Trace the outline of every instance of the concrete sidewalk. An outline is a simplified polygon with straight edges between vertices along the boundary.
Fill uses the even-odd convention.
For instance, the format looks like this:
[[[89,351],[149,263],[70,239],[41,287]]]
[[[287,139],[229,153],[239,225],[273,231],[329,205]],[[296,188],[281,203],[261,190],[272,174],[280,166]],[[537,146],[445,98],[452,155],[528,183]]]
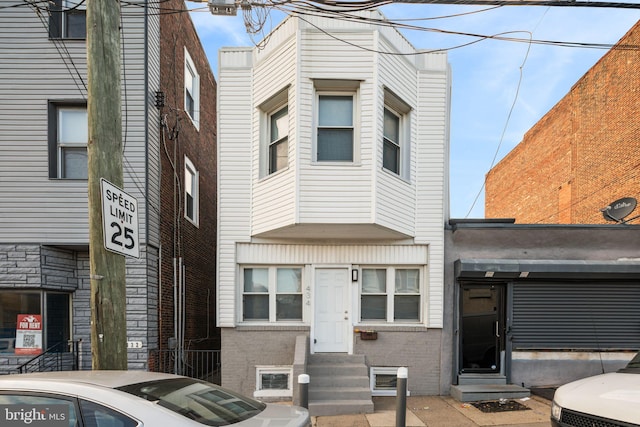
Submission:
[[[483,426],[520,427],[550,427],[550,401],[537,396],[516,401],[529,408],[524,410],[485,413],[469,403],[462,403],[449,396],[418,396],[407,398],[406,427],[468,427]],[[375,413],[369,414],[312,417],[312,423],[314,427],[396,427],[396,397],[374,397]]]

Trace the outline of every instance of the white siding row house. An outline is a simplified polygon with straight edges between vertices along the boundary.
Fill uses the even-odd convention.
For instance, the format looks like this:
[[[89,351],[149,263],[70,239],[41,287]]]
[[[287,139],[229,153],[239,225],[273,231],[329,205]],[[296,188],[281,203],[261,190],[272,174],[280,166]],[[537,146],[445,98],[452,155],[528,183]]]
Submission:
[[[265,48],[223,48],[219,54],[218,109],[218,296],[217,317],[222,337],[222,384],[258,396],[291,396],[295,353],[299,336],[308,341],[308,354],[338,353],[364,356],[370,372],[384,372],[403,366],[409,368],[411,393],[440,394],[443,384],[450,385],[450,376],[440,371],[444,284],[444,224],[446,220],[450,94],[451,76],[446,54],[418,51],[396,29],[359,22],[309,16],[286,18],[270,35]],[[362,12],[363,17],[382,18],[380,12]]]

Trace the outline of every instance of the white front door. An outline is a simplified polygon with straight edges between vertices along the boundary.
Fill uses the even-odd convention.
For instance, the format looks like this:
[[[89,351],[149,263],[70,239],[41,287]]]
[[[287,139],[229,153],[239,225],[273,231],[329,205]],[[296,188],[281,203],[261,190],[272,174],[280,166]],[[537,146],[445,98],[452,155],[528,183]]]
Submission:
[[[314,351],[315,352],[348,352],[350,332],[349,323],[349,270],[345,268],[315,269]]]

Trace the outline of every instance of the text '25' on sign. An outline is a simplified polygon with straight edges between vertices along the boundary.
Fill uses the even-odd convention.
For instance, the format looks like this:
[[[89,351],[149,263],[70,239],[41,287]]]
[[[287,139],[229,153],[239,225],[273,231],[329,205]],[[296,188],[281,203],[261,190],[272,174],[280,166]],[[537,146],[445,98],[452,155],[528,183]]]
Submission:
[[[102,203],[103,231],[105,249],[125,255],[139,258],[139,235],[137,205],[137,200],[133,197],[106,180],[102,177],[101,182]]]

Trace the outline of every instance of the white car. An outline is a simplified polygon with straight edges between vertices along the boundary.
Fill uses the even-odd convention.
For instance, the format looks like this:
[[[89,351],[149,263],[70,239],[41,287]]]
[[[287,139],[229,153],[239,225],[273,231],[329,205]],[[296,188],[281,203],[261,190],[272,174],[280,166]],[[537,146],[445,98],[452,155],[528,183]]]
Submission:
[[[282,404],[266,404],[200,380],[169,374],[140,371],[64,371],[0,376],[0,426],[61,427],[170,427],[222,426],[231,425],[238,427],[306,427],[311,425],[308,409]]]
[[[586,378],[563,385],[556,390],[551,407],[551,423],[553,427],[595,426],[600,427],[627,427],[640,426],[640,352],[625,367],[614,373],[609,373]]]

